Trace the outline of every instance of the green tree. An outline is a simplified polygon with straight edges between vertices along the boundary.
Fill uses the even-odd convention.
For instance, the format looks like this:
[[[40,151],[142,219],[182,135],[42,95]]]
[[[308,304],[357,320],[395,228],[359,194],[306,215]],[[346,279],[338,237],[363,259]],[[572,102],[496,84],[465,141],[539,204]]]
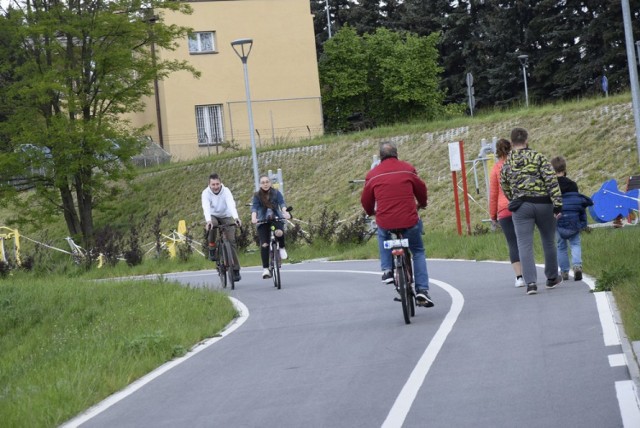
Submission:
[[[369,91],[368,76],[366,65],[368,63],[367,56],[362,39],[357,34],[354,28],[346,25],[331,39],[324,44],[324,53],[319,62],[320,82],[324,112],[327,126],[331,130],[348,128],[348,118],[352,113],[364,111],[366,103],[366,96]]]
[[[132,171],[130,157],[140,151],[143,128],[133,129],[125,118],[125,114],[143,109],[142,97],[152,95],[154,79],[161,79],[178,70],[186,70],[196,75],[196,71],[185,62],[159,59],[151,47],[172,51],[177,47],[176,39],[187,37],[188,28],[163,24],[162,11],[190,13],[190,7],[183,3],[160,0],[142,2],[137,0],[92,1],[25,0],[2,16],[3,49],[0,70],[11,70],[12,80],[0,82],[0,101],[11,109],[4,122],[0,123],[0,133],[8,138],[0,156],[1,194],[3,203],[22,204],[22,221],[43,221],[47,214],[63,213],[69,233],[73,236],[80,235],[87,247],[92,246],[94,235],[93,209],[115,189],[108,184],[120,180]],[[20,176],[22,185],[35,188],[25,197],[17,197],[16,187],[6,185],[9,180]]]
[[[443,70],[437,64],[438,57],[437,44],[439,33],[433,33],[426,37],[420,37],[411,33],[398,33],[380,27],[375,33],[363,36],[370,59],[370,77],[371,93],[368,111],[375,123],[392,123],[420,117],[432,119],[438,116],[442,110],[443,94],[439,88],[440,74]]]
[[[438,54],[436,46],[438,38],[438,33],[423,38],[410,33],[398,33],[381,27],[375,33],[358,36],[354,28],[346,25],[330,40],[325,43],[323,56],[319,64],[322,95],[327,128],[331,130],[349,130],[348,118],[357,113],[364,116],[366,121],[379,124],[387,124],[419,117],[433,118],[438,116],[442,110],[443,93],[439,90],[439,84],[441,69],[437,64]]]

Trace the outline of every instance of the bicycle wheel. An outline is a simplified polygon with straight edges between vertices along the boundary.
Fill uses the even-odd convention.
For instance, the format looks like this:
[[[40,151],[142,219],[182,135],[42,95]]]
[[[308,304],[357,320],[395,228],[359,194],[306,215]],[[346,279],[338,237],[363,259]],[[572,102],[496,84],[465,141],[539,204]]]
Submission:
[[[396,256],[396,262],[395,277],[402,306],[403,316],[406,324],[410,324],[411,313],[410,292],[410,287],[407,281],[405,265],[404,261],[402,256]]]
[[[218,260],[217,263],[217,269],[222,289],[227,287],[227,283],[226,268],[223,260]]]
[[[278,246],[274,241],[271,246],[271,252],[272,276],[274,285],[277,289],[281,289],[280,265],[280,256]]]
[[[226,269],[226,273],[228,278],[228,282],[230,285],[231,290],[235,290],[235,285],[233,267],[233,254],[230,242],[225,240],[223,247],[224,258],[224,262]]]
[[[407,282],[408,286],[407,285],[408,298],[410,303],[410,307],[411,317],[415,316],[416,301],[415,300],[415,285],[411,255],[410,256],[409,250],[405,250],[405,266]]]

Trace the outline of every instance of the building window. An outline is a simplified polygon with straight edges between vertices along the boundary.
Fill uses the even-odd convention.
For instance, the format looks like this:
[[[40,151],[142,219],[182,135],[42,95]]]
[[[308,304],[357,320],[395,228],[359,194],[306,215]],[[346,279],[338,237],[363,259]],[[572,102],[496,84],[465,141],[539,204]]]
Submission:
[[[223,143],[224,139],[222,112],[222,105],[207,105],[203,106],[196,106],[196,121],[198,142],[198,146],[218,145]]]
[[[210,32],[196,32],[190,35],[188,41],[189,47],[189,51],[191,54],[208,53],[212,53],[216,52],[215,37],[215,32],[208,31]]]

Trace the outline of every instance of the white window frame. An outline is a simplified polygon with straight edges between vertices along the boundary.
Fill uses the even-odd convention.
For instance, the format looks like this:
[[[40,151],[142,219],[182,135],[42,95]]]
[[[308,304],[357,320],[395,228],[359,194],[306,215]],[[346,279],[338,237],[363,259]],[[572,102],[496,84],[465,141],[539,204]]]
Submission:
[[[224,141],[223,104],[212,104],[210,105],[195,105],[195,113],[197,136],[198,146],[204,146],[221,145]]]
[[[216,36],[215,31],[204,31],[200,32],[195,32],[188,36],[188,46],[190,54],[202,54],[217,53],[217,49]],[[211,45],[209,48],[206,35],[210,36]]]

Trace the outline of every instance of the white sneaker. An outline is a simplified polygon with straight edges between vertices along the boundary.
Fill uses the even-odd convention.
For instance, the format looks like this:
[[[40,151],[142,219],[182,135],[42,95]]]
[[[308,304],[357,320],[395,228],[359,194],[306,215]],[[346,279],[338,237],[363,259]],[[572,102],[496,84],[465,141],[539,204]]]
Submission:
[[[279,248],[280,259],[285,260],[289,257],[288,256],[287,252],[285,248]]]
[[[267,279],[272,277],[270,270],[268,268],[264,268],[263,271],[262,275],[263,279]]]
[[[526,284],[523,278],[523,277],[516,279],[515,283],[515,287],[524,287]]]

